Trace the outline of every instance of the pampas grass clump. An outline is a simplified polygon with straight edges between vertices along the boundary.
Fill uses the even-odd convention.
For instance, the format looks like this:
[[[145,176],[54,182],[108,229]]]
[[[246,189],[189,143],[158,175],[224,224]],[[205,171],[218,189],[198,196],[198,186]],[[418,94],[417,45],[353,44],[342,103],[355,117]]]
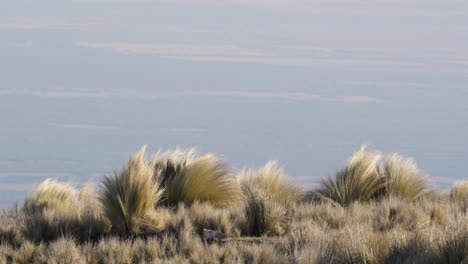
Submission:
[[[462,182],[457,182],[453,187],[450,193],[450,199],[452,203],[456,204],[460,207],[462,211],[467,212],[468,212],[468,181],[460,181]]]
[[[109,224],[103,216],[101,207],[96,198],[91,184],[85,184],[79,192],[74,189],[71,185],[54,181],[48,179],[39,186],[27,200],[23,209],[26,216],[21,228],[21,232],[32,241],[38,242],[53,240],[64,235],[69,235],[74,237],[80,241],[94,240],[100,238],[109,228]]]
[[[452,189],[450,193],[450,197],[453,201],[462,200],[468,200],[468,181],[466,181],[456,182]]]
[[[189,150],[185,152],[176,151],[172,154],[166,154],[166,158],[154,161],[156,173],[156,177],[164,189],[164,202],[168,205],[175,206],[181,203],[189,205],[196,201],[207,202],[215,206],[226,206],[231,204],[239,198],[240,190],[238,185],[232,177],[227,165],[213,154],[207,154],[196,158],[194,150]]]
[[[382,157],[380,153],[375,151],[368,151],[363,147],[354,154],[343,169],[338,172],[335,178],[323,178],[321,184],[317,191],[311,193],[312,196],[321,200],[330,201],[342,206],[347,206],[356,201],[362,202],[369,201],[374,198],[384,185],[384,179],[379,170],[379,163]]]
[[[67,183],[59,182],[53,179],[47,179],[43,182],[26,198],[23,209],[27,214],[43,213],[45,210],[49,210],[58,212],[62,212],[70,210],[71,206],[76,203],[77,196],[77,192],[71,184]]]
[[[299,201],[303,198],[304,193],[302,189],[290,183],[286,177],[282,169],[277,166],[276,162],[270,161],[262,168],[258,170],[247,170],[242,172],[238,179],[241,185],[244,196],[246,218],[245,223],[244,232],[253,236],[270,235],[276,235],[284,233],[287,220],[287,206]]]
[[[254,236],[271,235],[280,235],[284,233],[287,222],[287,211],[284,203],[280,202],[274,194],[266,192],[265,190],[248,185],[243,185],[243,190],[245,201],[245,215],[246,217],[243,229],[243,233]]]
[[[152,157],[151,162],[153,164],[155,171],[155,175],[161,186],[163,187],[177,175],[181,174],[185,168],[188,162],[192,162],[196,157],[196,151],[193,147],[186,150],[182,150],[178,148],[177,149],[164,152],[163,153],[159,152],[154,156]]]
[[[278,166],[276,161],[269,161],[264,167],[258,170],[246,170],[242,172],[239,177],[242,186],[252,186],[257,189],[260,189],[264,192],[270,193],[275,199],[281,202],[296,202],[302,199],[304,195],[303,189],[296,185],[292,184],[286,176],[283,170]]]
[[[83,185],[78,194],[78,201],[77,208],[74,209],[78,215],[79,220],[103,219],[103,215],[102,204],[100,203],[95,191],[94,184],[92,183],[87,183]]]
[[[329,178],[323,179],[318,190],[311,192],[310,196],[315,199],[329,201],[343,206],[347,206],[356,201],[363,202],[391,196],[397,196],[408,201],[413,201],[430,194],[428,181],[412,159],[403,157],[396,153],[389,156],[382,162],[382,156],[379,152],[373,151],[367,151],[364,146],[351,157],[345,168],[339,171],[335,178]]]
[[[456,222],[452,228],[451,226],[452,232],[445,233],[445,243],[442,244],[441,250],[441,254],[443,258],[443,262],[451,264],[452,263],[468,263],[468,217],[466,214],[465,217],[462,221]]]
[[[132,157],[122,171],[112,177],[105,177],[102,183],[102,190],[100,194],[100,199],[103,208],[104,214],[111,223],[113,230],[123,234],[136,233],[140,232],[142,227],[150,224],[147,220],[154,217],[153,212],[155,206],[159,201],[162,196],[162,191],[153,177],[154,173],[154,165],[143,160],[146,147],[144,146],[141,150]]]
[[[429,193],[429,187],[428,180],[423,175],[417,167],[413,159],[405,158],[397,154],[391,154],[385,161],[383,165],[382,172],[385,182],[383,195],[392,196],[397,196],[408,201],[413,201]]]
[[[303,191],[289,182],[280,168],[272,161],[259,170],[243,170],[235,182],[224,164],[212,155],[197,156],[192,152],[175,151],[150,160],[144,160],[144,148],[131,158],[121,171],[103,180],[101,188],[96,193],[89,183],[77,191],[70,185],[47,180],[31,193],[26,202],[23,210],[17,207],[0,211],[0,263],[239,263],[468,263],[468,218],[467,209],[468,183],[456,183],[450,194],[442,192],[427,196],[427,182],[412,160],[394,154],[382,160],[379,153],[362,149],[355,154],[335,178],[331,179],[314,192],[315,197],[332,203],[303,203]],[[171,195],[176,206],[160,206],[163,198]],[[211,232],[204,229],[222,232],[218,239],[205,239]],[[231,204],[222,208],[214,205]]]

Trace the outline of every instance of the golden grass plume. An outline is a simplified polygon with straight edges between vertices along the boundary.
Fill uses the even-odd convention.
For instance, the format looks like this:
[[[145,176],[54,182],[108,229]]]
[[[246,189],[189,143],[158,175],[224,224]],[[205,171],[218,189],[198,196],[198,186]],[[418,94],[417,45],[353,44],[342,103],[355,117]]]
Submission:
[[[77,192],[71,184],[67,183],[59,182],[53,179],[48,178],[43,182],[26,198],[23,209],[26,213],[30,214],[41,213],[47,210],[62,212],[70,209],[72,205],[76,203],[77,197]]]
[[[429,183],[427,179],[418,168],[413,159],[406,158],[396,153],[388,156],[382,167],[382,175],[384,176],[385,184],[383,194],[384,195],[398,196],[407,201],[413,201],[424,196],[429,193]]]
[[[114,230],[126,234],[139,232],[146,219],[151,216],[155,206],[159,202],[163,192],[153,177],[154,173],[154,165],[144,160],[146,145],[141,150],[132,157],[120,173],[115,173],[114,177],[104,177],[100,197],[104,213],[111,223]]]
[[[278,166],[276,161],[269,161],[265,166],[257,170],[245,170],[240,173],[238,179],[243,189],[247,186],[253,186],[253,188],[260,189],[271,194],[275,199],[281,202],[296,202],[301,200],[304,195],[304,190],[300,187],[292,183],[290,179],[285,174],[283,170]]]
[[[343,206],[347,206],[356,201],[368,201],[374,198],[381,189],[384,183],[384,179],[379,170],[379,166],[382,156],[378,151],[367,151],[365,145],[356,152],[352,156],[345,167],[337,173],[336,177],[334,178],[329,177],[322,180],[320,185],[317,190],[311,193],[311,196],[323,200],[332,202]]]
[[[165,190],[164,193],[164,202],[168,205],[176,206],[180,203],[184,203],[189,205],[196,201],[207,202],[215,206],[224,206],[229,205],[236,201],[240,196],[240,190],[227,165],[214,154],[206,154],[202,156],[197,156],[192,148],[186,151],[177,150],[172,153],[167,153],[152,163],[155,164],[156,177]]]

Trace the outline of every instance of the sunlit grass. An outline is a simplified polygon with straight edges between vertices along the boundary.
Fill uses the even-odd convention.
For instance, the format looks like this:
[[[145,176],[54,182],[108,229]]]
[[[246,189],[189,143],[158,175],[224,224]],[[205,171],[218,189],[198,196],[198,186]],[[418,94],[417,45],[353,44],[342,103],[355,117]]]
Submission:
[[[408,201],[413,201],[429,193],[429,185],[428,180],[418,168],[415,162],[411,159],[403,157],[397,154],[391,154],[385,161],[383,165],[382,172],[385,182],[383,195],[387,195],[398,196]]]
[[[231,204],[237,200],[240,196],[240,191],[239,187],[227,165],[214,154],[208,154],[201,156],[196,156],[194,150],[189,150],[185,152],[176,151],[175,154],[169,154],[169,158],[161,159],[154,161],[158,181],[164,189],[164,198],[163,202],[168,205],[174,206],[180,203],[191,204],[196,201],[207,202],[216,206],[226,206]]]
[[[287,223],[287,207],[290,205],[300,201],[304,195],[303,189],[291,183],[284,173],[282,169],[277,166],[276,162],[268,162],[264,167],[257,170],[243,170],[238,177],[244,196],[246,220],[244,231],[245,233],[256,236],[266,235],[276,235],[281,234],[285,231],[285,227]]]
[[[383,159],[380,153],[362,148],[352,156],[344,168],[333,178],[325,179],[313,193],[313,197],[325,202],[306,202],[303,189],[292,182],[275,162],[269,162],[263,168],[241,170],[236,179],[226,164],[213,154],[199,156],[192,150],[161,153],[149,160],[144,159],[145,147],[132,156],[122,170],[103,179],[100,188],[95,190],[92,184],[86,184],[77,191],[72,185],[49,179],[42,183],[27,197],[23,209],[16,207],[0,212],[0,263],[220,263],[464,263],[468,263],[468,182],[456,183],[450,193],[432,191],[438,196],[425,195],[431,193],[427,179],[411,159],[394,154]],[[216,240],[204,240],[204,233],[219,232]]]
[[[304,190],[300,186],[293,184],[291,180],[287,177],[282,169],[278,166],[276,161],[269,161],[264,167],[257,170],[243,170],[238,177],[238,179],[243,187],[248,186],[261,190],[264,192],[269,193],[277,200],[281,202],[295,202],[301,200],[304,195]]]
[[[153,177],[154,173],[154,165],[144,160],[145,148],[144,147],[131,158],[121,172],[116,174],[112,177],[104,177],[100,197],[104,214],[111,223],[114,231],[125,234],[141,232],[141,227],[146,224],[146,219],[151,218],[155,205],[159,202],[163,192]]]
[[[354,154],[343,169],[339,170],[335,178],[329,177],[321,180],[319,188],[311,193],[312,197],[331,202],[344,206],[347,206],[354,202],[363,202],[372,200],[384,186],[384,178],[379,169],[379,164],[382,157],[380,153],[376,151],[368,151],[365,147],[361,147],[361,149]]]
[[[39,185],[37,187],[26,199],[23,208],[25,212],[29,214],[40,213],[44,212],[45,210],[49,210],[61,212],[71,210],[72,205],[76,204],[77,198],[77,192],[71,184],[67,183],[59,182],[53,179],[47,179]]]
[[[462,181],[455,183],[450,193],[450,196],[452,200],[463,200],[468,199],[468,181]]]
[[[246,235],[256,236],[269,235],[282,235],[285,231],[285,227],[287,224],[287,209],[285,204],[278,200],[273,193],[269,193],[264,190],[251,185],[245,185],[243,188],[245,203],[245,211],[246,219],[243,231]]]
[[[450,198],[453,204],[458,205],[458,206],[463,212],[467,213],[468,211],[468,181],[463,181],[455,183],[455,184],[451,190],[450,194]]]

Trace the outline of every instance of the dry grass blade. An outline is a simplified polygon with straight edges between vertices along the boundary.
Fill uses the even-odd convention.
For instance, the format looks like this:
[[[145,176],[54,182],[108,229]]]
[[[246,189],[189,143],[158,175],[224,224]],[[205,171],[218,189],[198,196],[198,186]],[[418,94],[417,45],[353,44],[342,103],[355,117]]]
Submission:
[[[245,233],[256,236],[266,235],[264,234],[273,235],[282,234],[285,230],[287,220],[286,207],[299,201],[303,198],[304,192],[302,189],[289,182],[282,169],[277,166],[276,162],[270,161],[262,168],[258,170],[246,170],[241,173],[238,179],[241,185],[245,200],[245,207],[246,221],[244,229]]]
[[[428,181],[419,170],[413,160],[408,158],[405,158],[397,154],[393,154],[388,157],[384,164],[382,173],[385,179],[385,189],[384,194],[387,195],[398,196],[405,200],[412,201],[417,199],[427,194],[429,189]]]
[[[181,173],[188,163],[196,159],[196,149],[192,148],[186,150],[182,150],[177,148],[177,149],[169,151],[163,152],[164,153],[159,152],[151,158],[151,162],[155,169],[155,175],[161,186],[164,187],[166,183],[173,179],[177,175]]]
[[[285,204],[279,201],[275,195],[264,190],[251,185],[242,186],[245,199],[245,209],[246,219],[243,232],[248,235],[256,236],[269,235],[280,235],[284,233],[287,222],[287,217]]]
[[[130,159],[124,168],[113,176],[105,178],[97,195],[90,184],[84,185],[79,192],[69,185],[49,180],[40,185],[28,198],[23,211],[16,207],[0,212],[0,263],[468,263],[468,206],[462,204],[468,197],[468,182],[455,184],[450,194],[443,192],[410,202],[426,193],[425,183],[418,180],[423,177],[411,160],[394,154],[382,161],[379,153],[360,149],[334,178],[324,179],[316,195],[321,199],[345,206],[335,206],[331,203],[302,203],[302,190],[289,182],[280,168],[273,162],[258,170],[244,170],[236,182],[232,179],[224,163],[212,155],[198,156],[181,151],[169,152],[151,161],[145,161],[143,149]],[[160,196],[173,194],[173,203],[182,203],[175,207],[157,207]],[[158,182],[174,189],[163,194]],[[241,190],[243,195],[236,199],[236,195],[225,190]],[[232,206],[220,208],[212,204],[225,204],[233,201]],[[115,232],[110,234],[111,221]],[[213,236],[226,239],[210,240]]]
[[[71,184],[59,182],[53,179],[47,179],[43,182],[26,198],[23,209],[27,214],[41,213],[45,210],[51,210],[59,212],[62,212],[70,209],[71,205],[75,203],[77,198],[77,192]]]
[[[160,181],[163,185],[165,189],[165,203],[169,205],[177,205],[180,203],[191,204],[196,201],[208,202],[216,206],[223,206],[228,205],[235,201],[239,197],[240,193],[239,186],[233,178],[225,163],[212,154],[208,154],[203,156],[195,158],[186,158],[180,163],[174,163],[169,160],[163,172],[166,172],[160,176]]]
[[[450,193],[450,198],[455,201],[459,200],[463,200],[468,199],[468,181],[463,181],[455,183]]]
[[[450,193],[450,198],[453,203],[459,206],[459,208],[466,213],[467,211],[468,213],[468,181],[460,181],[462,182],[457,182],[453,187]]]
[[[141,224],[146,216],[151,213],[155,206],[162,196],[162,191],[153,179],[154,167],[144,160],[145,146],[138,153],[129,160],[122,172],[111,177],[105,177],[102,183],[102,191],[100,197],[104,212],[107,218],[111,221],[113,229],[125,234],[139,232]]]
[[[239,180],[241,183],[243,189],[246,186],[252,186],[255,188],[260,189],[268,193],[275,197],[275,199],[281,202],[296,202],[302,199],[304,195],[304,190],[300,187],[290,183],[290,180],[286,176],[283,170],[278,166],[276,161],[269,161],[263,168],[256,170],[246,170],[240,173]]]
[[[329,178],[323,179],[319,188],[312,195],[326,201],[331,201],[342,206],[347,206],[356,201],[368,201],[374,198],[381,189],[383,185],[383,178],[379,171],[378,166],[381,159],[381,154],[374,151],[366,151],[365,147],[360,147],[362,148],[352,156],[345,168],[344,168],[337,173],[336,178]]]

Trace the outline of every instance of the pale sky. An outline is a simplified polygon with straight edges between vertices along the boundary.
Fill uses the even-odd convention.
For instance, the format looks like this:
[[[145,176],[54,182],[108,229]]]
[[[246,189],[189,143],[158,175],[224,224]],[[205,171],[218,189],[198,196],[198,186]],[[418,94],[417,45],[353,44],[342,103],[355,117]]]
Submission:
[[[294,180],[310,188],[321,177],[334,174],[362,143],[389,153],[395,151],[414,158],[421,169],[431,176],[437,188],[449,188],[455,181],[468,178],[468,1],[396,0],[319,0],[313,1],[291,0],[138,0],[0,1],[0,207],[19,201],[38,183],[49,177],[81,184],[118,170],[130,155],[146,143],[151,151],[177,147],[196,147],[202,152],[217,152],[236,169],[262,166],[267,160],[277,160]]]

